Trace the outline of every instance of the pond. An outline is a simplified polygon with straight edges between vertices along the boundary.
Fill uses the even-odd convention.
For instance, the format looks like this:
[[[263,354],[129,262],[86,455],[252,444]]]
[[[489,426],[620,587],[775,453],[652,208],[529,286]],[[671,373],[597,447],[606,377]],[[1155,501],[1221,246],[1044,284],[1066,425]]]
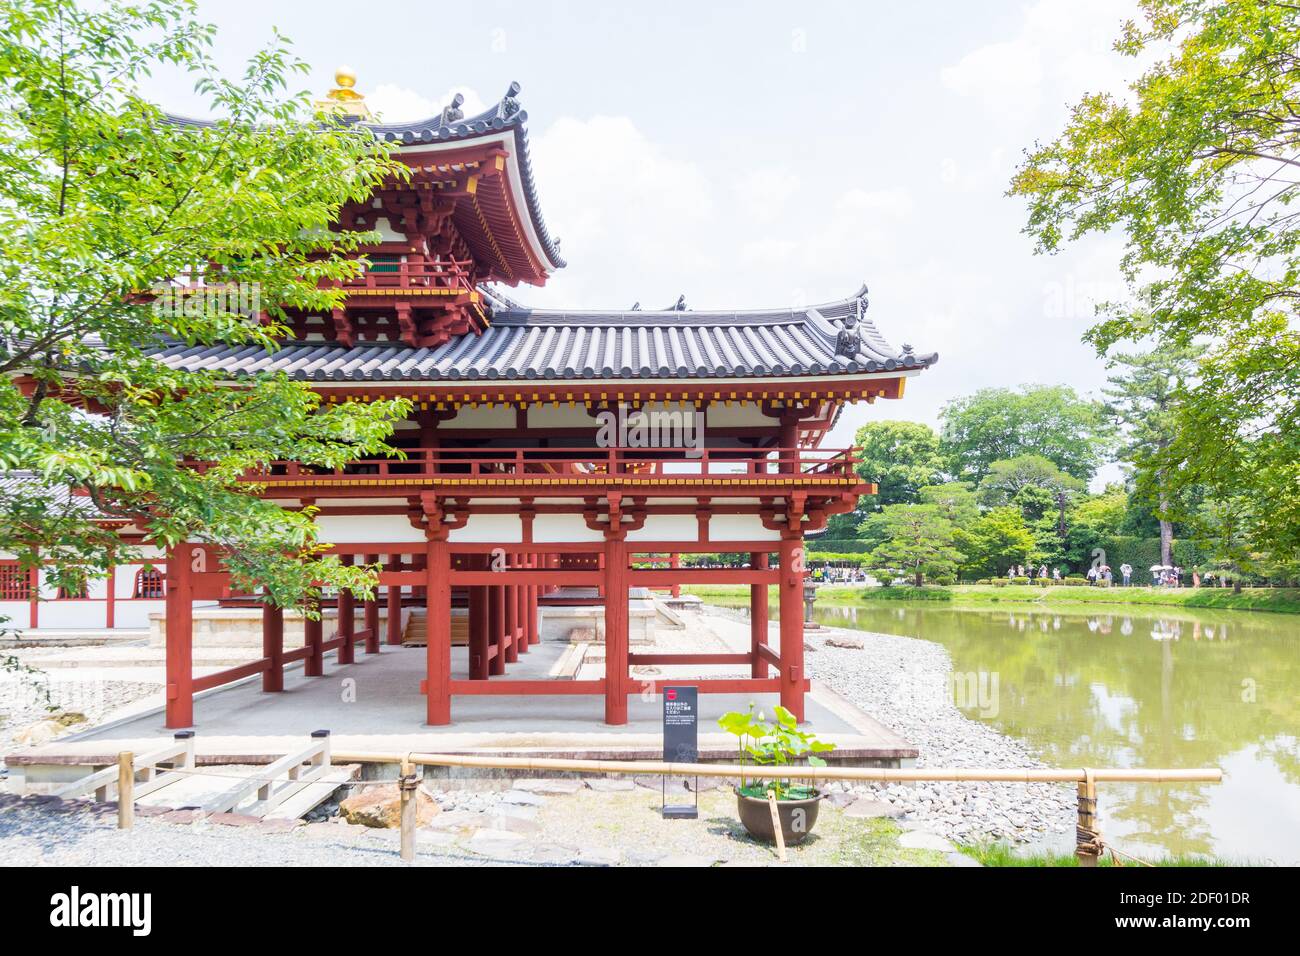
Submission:
[[[961,609],[923,604],[885,602],[861,607],[819,607],[815,614],[821,623],[935,641],[945,647],[953,660],[955,701],[965,714],[1029,743],[1050,766],[1187,768],[1220,767],[1226,774],[1223,784],[1103,784],[1099,792],[1103,835],[1122,849],[1140,855],[1211,854],[1244,862],[1300,863],[1300,616],[1259,612],[1081,608],[1077,613],[1032,608]],[[979,687],[978,699],[961,700],[961,687]]]

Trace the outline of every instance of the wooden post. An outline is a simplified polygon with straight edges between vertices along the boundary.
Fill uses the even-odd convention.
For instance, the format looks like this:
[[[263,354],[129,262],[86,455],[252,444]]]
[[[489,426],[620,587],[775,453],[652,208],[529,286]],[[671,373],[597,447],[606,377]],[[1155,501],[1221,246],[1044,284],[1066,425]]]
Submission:
[[[379,653],[380,649],[379,628],[379,613],[377,587],[372,593],[371,597],[363,601],[363,624],[367,634],[365,641],[365,654]],[[378,564],[379,555],[371,555],[367,557],[367,564]]]
[[[402,586],[390,584],[387,588],[386,599],[386,643],[391,646],[400,645],[403,638],[401,624],[401,608]],[[402,570],[402,559],[398,556],[392,556],[387,568],[391,571],[396,572]]]
[[[304,642],[308,650],[308,654],[304,659],[303,675],[309,677],[319,677],[323,675],[323,654],[322,650],[323,636],[323,620],[320,614],[321,609],[319,600],[315,600],[312,607],[317,613],[316,619],[304,616]]]
[[[133,752],[125,751],[118,754],[118,791],[117,795],[118,817],[118,829],[129,829],[133,827],[134,813],[134,779]]]
[[[515,619],[514,628],[516,656],[528,652],[530,643],[528,634],[527,619],[528,586],[519,585],[514,588],[515,605],[514,610]],[[527,555],[516,554],[516,568],[525,569],[528,563]]]
[[[469,675],[471,679],[485,680],[489,677],[488,660],[489,641],[488,622],[488,588],[484,586],[469,586],[468,648],[469,658]],[[482,569],[485,565],[475,556],[471,556],[469,560],[471,568]]]
[[[669,568],[677,571],[681,566],[681,557],[680,553],[670,553]],[[681,587],[680,583],[672,583],[670,591],[671,597],[676,598],[680,598],[681,594]]]
[[[752,584],[750,588],[751,648],[751,677],[759,679],[768,677],[769,667],[767,661],[760,657],[759,646],[767,642],[769,629],[768,588],[766,584]],[[750,564],[753,569],[767,569],[769,564],[768,554],[764,552],[756,552],[750,554]]]
[[[502,589],[504,606],[503,611],[503,648],[505,652],[505,663],[515,663],[518,659],[518,637],[520,620],[518,612],[518,587],[514,585],[508,585]]]
[[[535,585],[528,588],[528,598],[526,616],[526,626],[529,644],[540,644],[540,633],[538,615],[538,599],[541,593],[539,588]],[[530,559],[530,567],[538,568],[540,562],[537,556],[533,555]]]
[[[1091,770],[1084,770],[1085,777],[1077,785],[1076,855],[1080,867],[1097,867],[1102,848],[1096,813],[1096,783]]]
[[[780,612],[780,703],[792,713],[799,722],[804,722],[803,665],[803,551],[801,535],[789,535],[780,540],[780,579],[779,590]]]
[[[105,627],[110,630],[115,628],[116,588],[116,564],[111,564],[107,572],[105,597],[106,601],[105,612]],[[112,560],[116,560],[115,555]]]
[[[262,691],[267,692],[279,692],[284,690],[284,653],[283,630],[283,609],[273,604],[264,602],[262,627],[263,633],[263,656],[268,662],[268,668],[262,673]],[[268,595],[265,600],[270,600]]]
[[[604,555],[605,685],[605,723],[612,725],[625,725],[627,721],[628,625],[628,606],[627,559],[626,545],[622,540],[611,539],[606,542]]]
[[[783,829],[781,825],[778,806],[774,790],[768,790],[767,796],[774,834],[774,838],[780,862],[787,863],[787,854],[785,845]]]
[[[506,658],[504,646],[505,642],[505,601],[504,586],[494,585],[488,588],[488,621],[489,641],[496,650],[489,663],[488,674],[495,676],[503,675],[505,671]]]
[[[426,545],[426,720],[431,725],[445,725],[451,722],[451,617],[450,548],[446,540],[428,540]]]
[[[400,798],[400,859],[407,864],[413,862],[415,854],[417,812],[417,795],[418,779],[415,773],[413,764],[405,760],[401,765],[399,782]]]
[[[193,547],[186,542],[175,546],[168,552],[166,567],[165,617],[166,629],[166,728],[179,730],[193,725],[192,658],[192,608],[191,563],[193,559]]]
[[[354,664],[355,608],[355,599],[351,590],[342,588],[338,590],[337,603],[337,635],[342,638],[336,660],[339,665]],[[348,566],[353,564],[353,555],[342,555],[340,560],[343,565]]]

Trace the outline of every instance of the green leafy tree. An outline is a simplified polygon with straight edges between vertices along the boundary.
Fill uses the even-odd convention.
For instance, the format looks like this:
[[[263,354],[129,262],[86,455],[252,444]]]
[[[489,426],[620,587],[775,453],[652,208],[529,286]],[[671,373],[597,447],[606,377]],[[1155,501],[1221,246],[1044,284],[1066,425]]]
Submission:
[[[954,528],[935,505],[896,504],[887,506],[869,520],[877,527],[881,542],[870,554],[870,565],[875,568],[904,573],[910,576],[919,588],[927,578],[943,578],[952,575],[961,556],[953,543]]]
[[[943,516],[957,528],[967,527],[979,517],[979,506],[976,494],[968,482],[948,482],[920,488],[918,494],[920,503],[935,506]]]
[[[1195,374],[1196,363],[1205,350],[1199,345],[1187,346],[1166,342],[1146,352],[1113,354],[1108,364],[1117,372],[1108,378],[1108,387],[1102,390],[1108,401],[1108,410],[1122,427],[1123,441],[1120,452],[1135,468],[1139,493],[1154,503],[1161,544],[1161,563],[1171,565],[1174,533],[1170,475],[1165,456],[1177,437],[1180,397],[1185,385]]]
[[[962,556],[961,567],[963,572],[973,577],[994,577],[1003,575],[1013,565],[1029,565],[1041,559],[1042,553],[1020,510],[1010,506],[989,509],[968,528],[959,530],[953,539]]]
[[[213,29],[197,21],[186,0],[78,5],[68,0],[0,0],[0,469],[38,476],[11,488],[0,503],[0,548],[29,564],[52,561],[56,574],[75,582],[131,557],[133,549],[94,519],[102,516],[132,522],[161,547],[186,539],[222,546],[237,588],[265,587],[277,603],[290,604],[321,583],[367,588],[374,572],[321,558],[310,510],[292,511],[258,499],[241,477],[281,458],[327,467],[388,450],[385,439],[410,406],[403,400],[324,407],[305,384],[267,375],[230,388],[209,374],[176,372],[150,354],[160,344],[226,342],[274,349],[288,308],[327,312],[340,298],[337,281],[357,274],[349,255],[373,235],[331,229],[342,203],[367,197],[379,183],[404,171],[369,133],[311,111],[304,94],[289,91],[290,81],[307,70],[276,37],[235,79],[221,76],[210,57]],[[187,72],[217,118],[214,123],[177,126],[141,93],[139,83],[156,68]],[[209,283],[244,283],[245,297],[152,299],[178,276],[198,273]]]
[[[1081,397],[1070,387],[1031,385],[1017,389],[987,388],[949,402],[942,410],[941,448],[948,472],[956,478],[978,484],[988,474],[993,462],[1029,455],[1041,456],[1069,475],[1086,483],[1106,459],[1112,440],[1112,430],[1102,404]]]
[[[922,423],[889,420],[869,423],[858,430],[855,440],[861,460],[857,470],[864,480],[876,483],[879,487],[876,495],[863,497],[860,507],[869,510],[892,504],[916,502],[919,488],[936,482],[941,472],[943,461],[939,451],[939,440],[933,429]]]
[[[991,463],[979,486],[979,497],[982,504],[991,507],[998,507],[1016,503],[1027,511],[1027,516],[1038,517],[1062,495],[1074,494],[1084,491],[1084,482],[1064,472],[1046,458],[1036,455],[1023,455]]]
[[[1092,93],[1074,107],[1066,130],[1052,142],[1034,147],[1012,181],[1010,193],[1028,199],[1028,231],[1046,253],[1091,233],[1122,232],[1127,240],[1122,268],[1131,288],[1131,301],[1106,305],[1086,338],[1103,354],[1120,342],[1150,339],[1170,350],[1208,343],[1193,382],[1185,384],[1172,411],[1172,438],[1165,447],[1144,456],[1146,470],[1170,497],[1202,483],[1220,500],[1245,494],[1267,507],[1253,509],[1246,532],[1259,547],[1281,554],[1300,554],[1300,340],[1296,311],[1300,298],[1300,177],[1300,56],[1300,7],[1275,1],[1143,0],[1143,20],[1128,25],[1115,47],[1125,55],[1157,57],[1122,98]]]

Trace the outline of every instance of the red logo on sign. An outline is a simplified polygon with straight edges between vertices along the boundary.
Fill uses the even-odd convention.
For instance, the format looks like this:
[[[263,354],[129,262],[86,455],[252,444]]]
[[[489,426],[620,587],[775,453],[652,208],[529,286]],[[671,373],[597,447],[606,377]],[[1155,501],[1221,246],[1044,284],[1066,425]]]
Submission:
[[[667,700],[676,700],[676,693],[675,689],[668,689],[665,691]]]

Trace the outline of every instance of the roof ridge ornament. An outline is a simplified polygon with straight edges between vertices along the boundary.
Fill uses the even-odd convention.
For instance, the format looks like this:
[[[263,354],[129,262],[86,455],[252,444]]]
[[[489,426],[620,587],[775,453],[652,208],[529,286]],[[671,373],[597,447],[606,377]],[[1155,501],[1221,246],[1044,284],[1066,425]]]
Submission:
[[[865,282],[854,298],[854,308],[845,317],[843,321],[844,326],[838,334],[835,351],[837,355],[852,359],[856,357],[861,350],[861,334],[858,327],[865,318],[865,313],[869,305],[867,297],[868,289]]]
[[[458,92],[454,94],[449,104],[443,108],[441,115],[441,125],[446,126],[463,119],[464,114],[460,107],[464,104],[464,96]]]
[[[508,120],[519,112],[521,108],[517,97],[521,90],[520,84],[516,81],[512,81],[498,107],[498,117],[504,120]]]
[[[675,303],[664,311],[687,311],[688,307],[684,293],[679,295],[679,296]]]
[[[342,64],[335,71],[335,86],[328,91],[325,99],[315,104],[317,108],[327,112],[338,113],[351,120],[370,118],[371,113],[364,101],[365,97],[355,89],[357,78],[355,71]]]

